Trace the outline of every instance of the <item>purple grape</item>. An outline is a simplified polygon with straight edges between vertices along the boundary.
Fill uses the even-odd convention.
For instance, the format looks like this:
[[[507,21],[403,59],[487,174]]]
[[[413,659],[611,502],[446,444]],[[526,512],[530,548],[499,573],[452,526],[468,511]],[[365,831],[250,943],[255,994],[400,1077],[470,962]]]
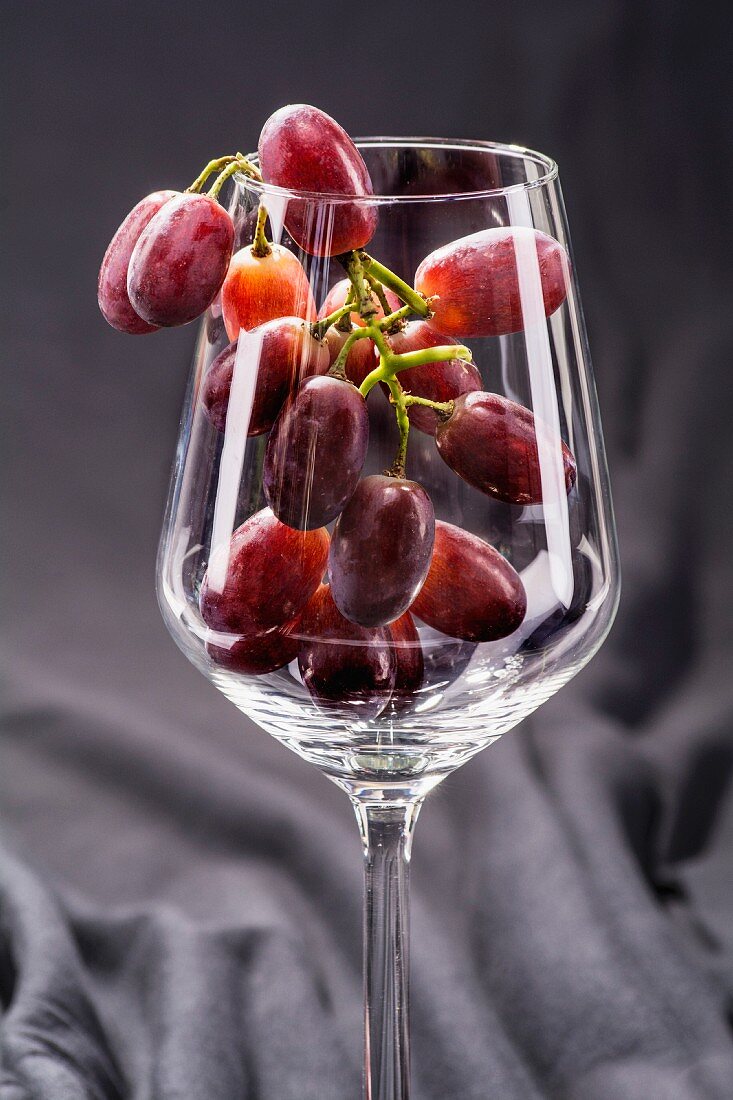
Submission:
[[[446,464],[468,483],[486,494],[508,503],[527,505],[541,502],[543,498],[539,458],[534,416],[529,409],[499,395],[478,391],[456,398],[453,414],[438,425],[436,432],[437,449]],[[566,492],[570,492],[576,480],[576,465],[571,450],[557,437],[557,448],[561,449]]]
[[[203,313],[219,292],[227,272],[233,246],[234,228],[229,214],[213,199],[206,195],[185,193],[167,202],[150,221],[140,235],[131,256],[128,271],[127,290],[134,309],[148,323],[163,327],[171,327],[188,323]]]
[[[365,399],[351,383],[331,376],[308,378],[300,385],[293,400],[282,409],[269,438],[264,462],[263,481],[265,496],[274,513],[281,522],[300,530],[323,527],[338,516],[356,488],[365,458],[369,439],[369,422]]]
[[[341,613],[350,620],[365,626],[383,626],[399,618],[408,608],[425,580],[431,560],[435,528],[434,510],[428,494],[415,482],[384,475],[372,475],[362,480],[340,516],[333,534],[329,556],[329,576],[333,598]]]
[[[325,710],[343,710],[348,707],[354,717],[369,718],[377,716],[388,704],[395,683],[397,664],[390,628],[364,628],[345,619],[335,605],[328,585],[321,585],[303,612],[298,629],[301,640],[298,655],[299,668],[305,684],[316,704]]]

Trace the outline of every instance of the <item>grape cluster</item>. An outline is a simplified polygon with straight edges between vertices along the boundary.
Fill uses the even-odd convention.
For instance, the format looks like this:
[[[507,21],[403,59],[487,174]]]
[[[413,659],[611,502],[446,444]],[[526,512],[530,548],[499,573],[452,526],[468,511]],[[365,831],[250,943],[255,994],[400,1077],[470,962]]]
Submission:
[[[378,212],[367,167],[352,140],[332,118],[310,105],[293,105],[278,110],[262,127],[258,169],[239,154],[212,161],[186,192],[158,191],[140,201],[116,232],[101,266],[98,289],[100,309],[111,325],[133,335],[190,322],[220,297],[224,328],[231,342],[211,364],[200,386],[200,405],[215,429],[226,430],[240,332],[258,336],[259,358],[247,434],[268,435],[263,470],[264,509],[251,516],[211,555],[198,598],[211,662],[232,672],[261,676],[295,661],[315,705],[328,710],[352,705],[366,718],[409,708],[424,682],[426,663],[415,618],[447,636],[472,645],[509,636],[522,624],[528,603],[521,579],[508,560],[486,541],[436,517],[425,488],[405,476],[410,428],[434,437],[437,453],[455,474],[487,496],[518,507],[543,501],[536,425],[530,409],[484,390],[480,373],[462,340],[513,333],[524,327],[516,247],[535,247],[545,314],[558,310],[567,293],[569,260],[560,243],[533,229],[513,227],[484,229],[436,249],[419,264],[412,287],[364,251],[377,230]],[[306,272],[293,251],[266,239],[267,208],[261,202],[253,242],[233,253],[235,226],[216,198],[227,178],[238,171],[303,195],[288,202],[285,229],[304,254],[336,256],[346,272],[317,310]],[[385,474],[362,476],[369,443],[368,394],[379,384],[395,410],[398,443],[394,465]],[[570,493],[577,477],[574,456],[558,437],[566,490]],[[311,214],[317,195],[332,197],[328,233]],[[217,178],[208,193],[201,190],[212,174]]]

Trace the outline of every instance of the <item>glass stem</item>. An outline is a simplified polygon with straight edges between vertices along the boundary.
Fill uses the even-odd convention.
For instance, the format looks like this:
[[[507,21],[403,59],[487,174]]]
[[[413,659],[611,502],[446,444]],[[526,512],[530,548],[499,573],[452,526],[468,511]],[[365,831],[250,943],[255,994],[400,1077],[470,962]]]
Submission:
[[[371,802],[359,799],[353,801],[364,847],[365,867],[364,914],[364,995],[365,1043],[364,1100],[410,1100],[409,1020],[408,986],[409,982],[409,907],[408,876],[412,836],[422,800],[396,803]]]

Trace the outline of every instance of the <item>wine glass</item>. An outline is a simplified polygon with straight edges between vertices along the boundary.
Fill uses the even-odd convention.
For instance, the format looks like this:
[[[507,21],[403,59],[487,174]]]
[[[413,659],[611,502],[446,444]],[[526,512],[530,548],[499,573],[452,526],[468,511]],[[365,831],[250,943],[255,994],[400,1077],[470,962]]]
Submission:
[[[402,373],[402,394],[445,396],[438,379],[446,379],[456,403],[411,405],[406,457],[407,482],[379,476],[397,470],[404,431],[387,386],[374,385],[367,399],[368,424],[335,418],[323,437],[312,416],[293,417],[304,386],[317,391],[345,342],[354,274],[348,254],[334,258],[328,245],[347,213],[343,197],[289,191],[237,175],[230,207],[241,245],[269,226],[269,239],[297,258],[306,276],[292,309],[301,319],[301,337],[278,355],[280,419],[260,415],[262,392],[272,385],[273,358],[266,326],[233,331],[220,297],[201,325],[183,417],[158,562],[158,597],[168,629],[185,654],[243,713],[342,787],[354,805],[365,853],[365,1097],[387,1100],[409,1096],[408,963],[408,869],[414,825],[425,797],[443,778],[540,706],[589,662],[610,629],[619,595],[617,548],[602,437],[557,168],[549,158],[528,149],[486,142],[376,138],[357,142],[374,184],[374,197],[347,201],[375,226],[360,273],[383,275],[387,282],[371,284],[373,309],[399,314],[385,338],[395,353],[437,344],[456,345],[456,358],[428,366],[428,378]],[[451,307],[451,243],[489,231],[510,248],[499,265],[491,317],[472,329],[459,316],[472,285],[464,280]],[[419,532],[407,547],[374,523],[372,493],[413,484]],[[345,373],[359,385],[379,363],[370,339],[353,341]],[[434,309],[433,328],[401,306],[419,267]],[[396,577],[418,593],[409,613],[378,610]],[[235,605],[260,614],[256,643],[230,610]],[[341,322],[324,330],[302,329],[313,320],[314,303]],[[433,557],[425,515],[431,501],[436,519]],[[338,481],[343,499],[328,510],[321,505]],[[361,542],[361,558],[353,561],[347,529]],[[275,607],[288,607],[289,626],[281,631]],[[358,506],[348,502],[362,463]],[[496,582],[501,589],[498,609],[489,599]],[[555,299],[548,301],[546,280],[555,281]]]

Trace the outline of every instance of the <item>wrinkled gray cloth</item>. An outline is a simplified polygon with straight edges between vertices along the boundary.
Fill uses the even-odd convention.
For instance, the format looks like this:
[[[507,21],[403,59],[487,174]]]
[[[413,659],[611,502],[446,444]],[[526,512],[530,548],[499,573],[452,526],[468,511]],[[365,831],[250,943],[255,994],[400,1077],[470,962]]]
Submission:
[[[485,5],[467,5],[452,79],[434,87],[447,34],[413,18],[408,36],[380,35],[384,76],[366,99],[350,92],[353,56],[332,46],[314,7],[270,14],[220,3],[208,24],[199,5],[122,6],[9,4],[10,86],[19,117],[8,178],[27,183],[5,203],[13,275],[1,302],[9,320],[2,411],[9,465],[6,542],[0,889],[1,1100],[348,1100],[360,1090],[361,851],[348,802],[335,787],[240,716],[176,651],[157,614],[152,577],[156,542],[192,336],[190,330],[131,341],[106,330],[93,304],[96,265],[121,211],[154,186],[182,185],[205,157],[254,140],[260,120],[285,99],[307,98],[338,114],[353,131],[457,132],[526,140],[557,154],[562,169],[609,446],[623,560],[624,594],[616,628],[594,663],[535,716],[448,779],[430,798],[418,824],[413,859],[412,993],[415,1096],[420,1100],[729,1100],[733,1095],[733,684],[731,642],[733,327],[729,249],[731,150],[725,117],[731,75],[723,24],[680,4],[526,4],[488,17]],[[212,79],[254,56],[253,40],[278,59],[240,94],[208,93]],[[283,76],[300,63],[303,85]],[[45,167],[27,182],[40,151]]]

